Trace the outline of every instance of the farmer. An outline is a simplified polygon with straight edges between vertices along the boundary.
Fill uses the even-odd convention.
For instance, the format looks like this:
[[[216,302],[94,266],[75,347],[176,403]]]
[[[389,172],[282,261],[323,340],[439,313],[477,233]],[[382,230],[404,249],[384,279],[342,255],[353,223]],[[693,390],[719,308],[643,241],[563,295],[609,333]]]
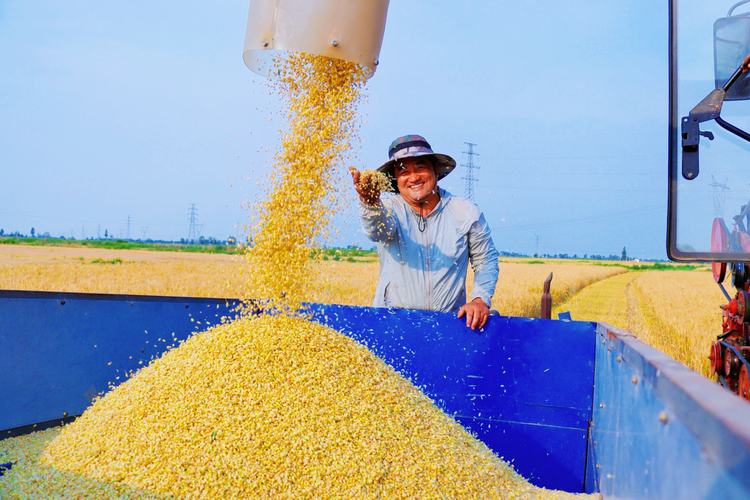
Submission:
[[[397,195],[381,198],[379,188],[371,186],[355,167],[350,168],[359,199],[359,216],[364,232],[370,240],[378,243],[380,275],[373,306],[456,312],[459,318],[466,316],[466,324],[473,329],[482,328],[487,322],[499,272],[498,257],[487,223],[479,208],[467,199],[453,195],[438,186],[436,182],[450,173],[457,164],[450,156],[434,153],[426,140],[417,134],[397,138],[389,147],[389,160],[376,170],[389,175]],[[471,299],[467,303],[465,283],[469,261],[475,273]]]

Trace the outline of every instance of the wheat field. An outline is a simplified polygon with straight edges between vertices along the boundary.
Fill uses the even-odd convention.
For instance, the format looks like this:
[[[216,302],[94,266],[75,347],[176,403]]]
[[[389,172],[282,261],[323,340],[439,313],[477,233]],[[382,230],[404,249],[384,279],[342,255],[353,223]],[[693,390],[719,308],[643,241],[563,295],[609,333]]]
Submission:
[[[588,285],[613,276],[627,272],[623,267],[608,267],[584,264],[568,261],[545,260],[543,264],[531,264],[520,261],[512,261],[501,259],[499,280],[492,301],[492,307],[506,316],[539,317],[540,311],[540,303],[544,280],[552,273],[551,293],[554,303],[563,301]],[[467,280],[470,288],[473,277],[470,275]]]
[[[603,322],[630,331],[642,341],[662,351],[708,378],[712,376],[708,359],[710,345],[721,332],[721,311],[718,307],[727,301],[714,281],[711,272],[705,269],[688,271],[634,271],[599,282],[586,288],[569,300],[553,306],[553,319],[561,312],[570,312],[572,319]]]
[[[107,293],[207,297],[244,297],[243,275],[248,271],[244,259],[237,256],[130,250],[112,250],[77,248],[0,246],[0,289],[57,291],[91,293]],[[499,280],[492,306],[505,316],[538,317],[543,282],[550,272],[554,274],[552,292],[554,302],[563,300],[589,284],[627,271],[620,267],[606,267],[555,261],[543,264],[527,264],[522,262],[501,260]],[[372,303],[378,279],[379,264],[375,262],[330,261],[316,261],[310,272],[315,284],[305,297],[306,301],[349,305],[368,306]],[[467,281],[467,290],[471,291],[473,276],[470,271]]]
[[[721,313],[718,306],[726,301],[706,269],[689,271],[629,271],[625,268],[582,261],[513,259],[500,260],[500,275],[492,306],[505,316],[539,317],[543,280],[552,272],[553,319],[561,312],[568,311],[574,320],[605,322],[632,332],[641,340],[659,349],[706,376],[710,376],[707,354],[711,343],[721,331]],[[31,247],[0,245],[0,289],[234,298],[244,296],[244,278],[248,266],[241,257],[229,255],[58,247]],[[371,306],[378,279],[378,262],[316,261],[310,271],[314,285],[303,299],[307,301],[362,306]],[[470,271],[467,281],[467,290],[471,290],[472,276]]]

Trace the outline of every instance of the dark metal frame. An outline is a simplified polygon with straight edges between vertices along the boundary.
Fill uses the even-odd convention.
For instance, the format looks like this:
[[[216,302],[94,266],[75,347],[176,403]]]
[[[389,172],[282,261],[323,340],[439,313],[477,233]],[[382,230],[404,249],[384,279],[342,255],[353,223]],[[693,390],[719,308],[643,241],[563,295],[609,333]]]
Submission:
[[[722,128],[745,140],[750,141],[750,134],[725,121],[719,116],[724,92],[742,76],[739,67],[721,90],[721,96],[714,96],[719,90],[715,90],[690,112],[690,118],[697,117],[690,123],[686,123],[688,118],[682,119],[678,115],[677,89],[678,74],[677,61],[677,27],[675,22],[677,11],[677,0],[670,0],[669,7],[669,179],[668,187],[667,254],[670,259],[675,261],[738,262],[750,260],[748,253],[712,252],[687,252],[679,250],[676,243],[677,207],[677,185],[680,173],[687,179],[696,178],[698,173],[698,145],[701,135],[713,140],[712,132],[700,132],[698,124],[712,119]],[[686,138],[681,136],[680,132],[688,135],[694,150],[691,154],[695,155],[692,162],[685,160]],[[744,0],[730,8],[730,14],[735,7],[749,2]],[[681,146],[683,150],[683,156],[679,155]]]
[[[677,111],[677,44],[676,40],[677,34],[677,27],[675,21],[677,13],[677,0],[669,0],[669,126],[668,139],[669,157],[669,164],[668,173],[669,177],[668,188],[668,202],[667,241],[666,248],[668,257],[672,260],[678,261],[685,260],[694,260],[693,253],[683,252],[677,249],[676,240],[676,213],[678,166],[679,155],[678,129],[679,119]]]

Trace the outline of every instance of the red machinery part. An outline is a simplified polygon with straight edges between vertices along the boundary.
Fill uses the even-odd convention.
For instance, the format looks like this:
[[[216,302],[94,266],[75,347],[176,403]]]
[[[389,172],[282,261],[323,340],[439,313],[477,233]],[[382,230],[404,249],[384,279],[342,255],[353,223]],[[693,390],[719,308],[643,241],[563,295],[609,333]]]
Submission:
[[[750,293],[741,289],[737,294],[737,314],[743,322],[750,322]]]
[[[728,304],[720,306],[723,311],[723,322],[722,324],[723,332],[726,333],[734,331],[741,332],[743,328],[742,317],[738,317],[738,299],[734,297]]]
[[[725,375],[729,377],[736,377],[739,370],[740,365],[740,361],[736,355],[731,350],[727,349],[725,353],[724,360],[724,369]]]
[[[712,262],[712,270],[714,279],[718,283],[722,283],[726,276],[726,272],[727,264],[724,262],[718,263],[720,262]]]
[[[750,252],[750,235],[744,232],[739,232],[739,241],[742,248],[744,252]]]
[[[721,218],[715,218],[712,226],[711,243],[711,251],[715,253],[723,253],[728,250],[729,242],[729,237],[725,229],[725,226]],[[712,262],[712,270],[714,278],[717,283],[722,283],[726,276],[726,270],[727,266],[725,262]]]
[[[745,299],[747,298],[742,291],[739,291],[736,298],[737,304],[737,315],[743,320],[747,312],[746,301]]]
[[[750,402],[750,376],[748,372],[747,365],[743,364],[740,370],[738,384],[738,395],[744,399]]]
[[[719,307],[723,310],[728,314],[732,316],[736,316],[738,313],[738,302],[737,298],[734,298],[727,304]]]
[[[711,368],[712,372],[713,372],[719,375],[723,375],[724,361],[722,355],[722,350],[721,346],[719,342],[714,342],[711,348],[711,352],[709,356]]]

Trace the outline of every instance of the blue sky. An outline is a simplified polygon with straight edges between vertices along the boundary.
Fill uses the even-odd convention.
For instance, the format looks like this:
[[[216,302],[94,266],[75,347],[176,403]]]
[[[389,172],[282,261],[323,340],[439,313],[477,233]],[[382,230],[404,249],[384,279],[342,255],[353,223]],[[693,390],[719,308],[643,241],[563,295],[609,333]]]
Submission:
[[[667,2],[530,1],[526,2],[391,0],[378,70],[368,85],[359,167],[378,167],[386,158],[388,144],[399,135],[414,133],[425,136],[436,150],[466,164],[465,142],[476,143],[478,174],[475,197],[491,226],[498,249],[534,254],[539,236],[540,253],[619,254],[624,246],[633,257],[665,258],[668,109]],[[124,237],[129,216],[131,238],[186,238],[190,203],[196,203],[203,235],[226,239],[247,216],[239,204],[256,195],[256,187],[278,142],[276,121],[268,122],[276,106],[259,77],[241,62],[248,2],[25,2],[5,0],[0,9],[0,229],[28,233],[30,229],[79,238],[110,232]],[[369,246],[351,215],[341,214],[337,243]],[[455,194],[464,193],[463,169],[458,168],[440,184]]]

